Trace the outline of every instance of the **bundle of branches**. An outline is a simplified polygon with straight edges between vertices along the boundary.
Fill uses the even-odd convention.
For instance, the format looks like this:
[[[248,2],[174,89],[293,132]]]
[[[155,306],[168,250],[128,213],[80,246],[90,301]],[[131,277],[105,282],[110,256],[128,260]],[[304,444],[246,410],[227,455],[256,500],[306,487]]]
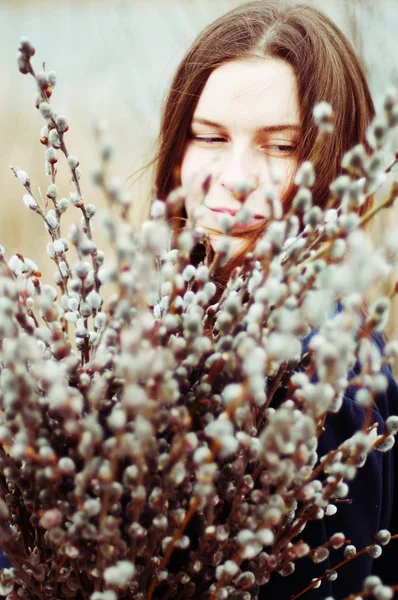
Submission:
[[[46,168],[51,181],[44,200],[36,196],[26,172],[13,170],[26,189],[23,202],[42,219],[51,238],[46,251],[56,264],[55,287],[42,282],[37,264],[20,254],[7,258],[1,248],[0,309],[1,362],[0,367],[0,544],[13,566],[1,572],[1,592],[12,598],[90,598],[94,600],[176,598],[254,598],[276,572],[287,576],[304,556],[319,562],[344,545],[346,562],[364,550],[376,556],[392,535],[383,529],[369,547],[356,551],[338,531],[321,547],[312,548],[301,538],[309,521],[332,516],[370,452],[390,450],[398,427],[398,416],[389,416],[382,431],[374,424],[372,404],[387,384],[383,370],[398,354],[398,343],[389,341],[382,356],[371,339],[374,331],[382,330],[388,317],[389,298],[379,298],[363,312],[364,292],[398,265],[398,241],[392,234],[380,248],[373,249],[363,228],[377,211],[391,204],[398,192],[394,183],[387,198],[360,217],[357,210],[385,179],[392,166],[385,165],[381,148],[398,122],[397,96],[387,94],[383,113],[368,131],[372,152],[357,146],[344,157],[346,173],[333,182],[331,205],[324,211],[312,204],[310,189],[315,178],[311,164],[305,162],[296,173],[297,194],[290,210],[284,214],[276,193],[266,193],[268,226],[255,249],[233,273],[223,293],[215,300],[214,268],[228,260],[233,223],[227,214],[221,222],[226,238],[212,263],[191,264],[192,249],[207,236],[194,222],[188,222],[170,246],[171,222],[183,200],[183,190],[175,190],[165,202],[154,200],[150,218],[138,232],[129,223],[129,202],[121,189],[106,178],[112,148],[102,143],[100,164],[93,176],[110,202],[111,210],[102,216],[102,228],[113,248],[113,257],[105,260],[91,233],[96,207],[85,202],[80,185],[79,160],[66,150],[67,119],[55,113],[49,102],[56,79],[55,72],[35,73],[31,61],[35,49],[23,38],[18,59],[21,72],[35,77],[38,89],[37,107],[46,122],[39,139],[46,147]],[[327,414],[339,412],[348,385],[357,387],[356,400],[364,409],[363,427],[326,456],[318,456],[318,443]],[[68,198],[62,197],[54,181],[63,154],[74,189]],[[61,237],[60,220],[71,204],[82,212],[81,224],[72,226],[68,238]],[[314,114],[324,135],[331,126],[330,106],[318,105]],[[243,221],[253,218],[245,204],[236,218]],[[112,293],[105,302],[103,292],[111,283]]]

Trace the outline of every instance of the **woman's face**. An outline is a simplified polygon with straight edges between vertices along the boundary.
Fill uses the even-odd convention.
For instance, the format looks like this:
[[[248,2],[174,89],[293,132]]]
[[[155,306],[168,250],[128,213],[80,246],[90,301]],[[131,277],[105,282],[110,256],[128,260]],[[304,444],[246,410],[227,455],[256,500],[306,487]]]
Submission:
[[[202,202],[202,182],[211,173],[211,186],[204,203],[203,214],[195,221],[198,225],[219,229],[218,222],[224,211],[234,215],[241,207],[241,202],[233,192],[243,185],[250,187],[250,192],[244,204],[254,212],[257,223],[265,215],[264,188],[272,184],[276,173],[279,181],[276,186],[282,199],[289,188],[297,166],[297,144],[300,133],[300,115],[296,77],[291,66],[280,59],[267,58],[229,62],[214,70],[207,81],[194,113],[188,142],[181,166],[181,183],[187,192],[186,211],[189,219],[193,217],[195,208]],[[232,252],[236,253],[243,244],[242,238],[234,238]],[[211,234],[210,240],[216,252],[219,236]]]

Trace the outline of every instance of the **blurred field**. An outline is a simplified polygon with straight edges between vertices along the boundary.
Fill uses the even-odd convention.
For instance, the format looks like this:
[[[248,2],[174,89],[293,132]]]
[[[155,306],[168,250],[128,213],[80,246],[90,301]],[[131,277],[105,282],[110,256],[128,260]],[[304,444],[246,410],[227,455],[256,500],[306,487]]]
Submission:
[[[80,159],[82,171],[82,189],[86,202],[94,203],[99,209],[104,206],[103,200],[90,182],[90,169],[96,165],[96,150],[93,134],[93,122],[108,121],[110,137],[118,148],[112,171],[124,182],[133,171],[152,159],[158,129],[160,109],[167,86],[181,57],[198,32],[214,18],[241,2],[234,0],[116,0],[109,2],[89,0],[66,0],[62,2],[14,0],[2,0],[0,4],[0,62],[2,77],[0,92],[0,243],[6,247],[9,256],[17,250],[36,261],[43,272],[43,278],[50,282],[53,267],[43,250],[49,239],[40,219],[22,204],[23,188],[9,170],[9,164],[28,172],[34,190],[40,187],[44,195],[49,182],[44,173],[44,147],[39,142],[39,134],[43,121],[34,106],[36,93],[33,79],[18,73],[15,58],[20,36],[27,36],[36,47],[35,66],[39,71],[41,62],[45,60],[47,70],[55,70],[59,78],[52,100],[55,111],[68,117],[71,126],[65,140],[69,151]],[[394,0],[312,0],[314,4],[328,13],[352,40],[364,63],[376,103],[380,103],[381,94],[388,84],[398,82],[398,66],[395,58],[398,53],[398,3]],[[137,224],[142,220],[152,194],[150,171],[130,189],[135,204],[132,217]],[[375,223],[374,234],[376,238],[388,227],[398,227],[398,206]],[[72,189],[65,175],[66,168],[60,159],[58,183],[61,196],[68,196]],[[68,223],[80,220],[80,212],[70,206],[66,214],[63,235],[67,235]],[[390,336],[398,337],[398,306],[396,302],[390,325]],[[96,241],[100,249],[107,250],[97,233]]]

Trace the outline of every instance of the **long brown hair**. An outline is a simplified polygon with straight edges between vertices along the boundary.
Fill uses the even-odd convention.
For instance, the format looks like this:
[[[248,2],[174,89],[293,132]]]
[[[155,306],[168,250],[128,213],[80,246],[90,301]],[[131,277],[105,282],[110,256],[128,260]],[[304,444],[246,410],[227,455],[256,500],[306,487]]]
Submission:
[[[327,16],[312,6],[277,0],[256,0],[237,7],[216,20],[202,31],[184,57],[177,70],[164,106],[158,143],[155,182],[157,197],[163,200],[180,182],[180,168],[188,141],[191,122],[198,100],[211,73],[217,68],[230,61],[270,57],[283,60],[292,66],[296,76],[302,119],[302,128],[297,155],[298,161],[312,160],[317,179],[312,190],[315,203],[324,209],[330,195],[329,185],[341,171],[341,160],[344,153],[359,142],[366,145],[365,132],[374,114],[374,106],[362,67],[351,45],[345,36]],[[334,131],[327,138],[320,151],[317,142],[318,131],[313,119],[313,107],[322,100],[332,104],[334,116]],[[252,249],[263,229],[248,234],[246,246],[217,274],[218,284],[224,285],[235,266],[242,263],[245,254]],[[284,207],[288,208],[296,191],[292,185],[283,200]]]

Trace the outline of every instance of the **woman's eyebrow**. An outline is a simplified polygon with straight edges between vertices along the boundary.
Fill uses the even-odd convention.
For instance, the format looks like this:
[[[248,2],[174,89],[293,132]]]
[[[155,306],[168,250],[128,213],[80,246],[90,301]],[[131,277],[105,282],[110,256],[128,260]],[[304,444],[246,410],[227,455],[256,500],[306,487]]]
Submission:
[[[262,126],[256,129],[256,133],[268,133],[279,132],[287,130],[299,131],[302,128],[297,124],[283,123],[285,124],[272,125],[266,126]],[[204,118],[196,117],[192,119],[192,124],[198,124],[205,125],[216,128],[226,130],[229,128],[219,123]]]

